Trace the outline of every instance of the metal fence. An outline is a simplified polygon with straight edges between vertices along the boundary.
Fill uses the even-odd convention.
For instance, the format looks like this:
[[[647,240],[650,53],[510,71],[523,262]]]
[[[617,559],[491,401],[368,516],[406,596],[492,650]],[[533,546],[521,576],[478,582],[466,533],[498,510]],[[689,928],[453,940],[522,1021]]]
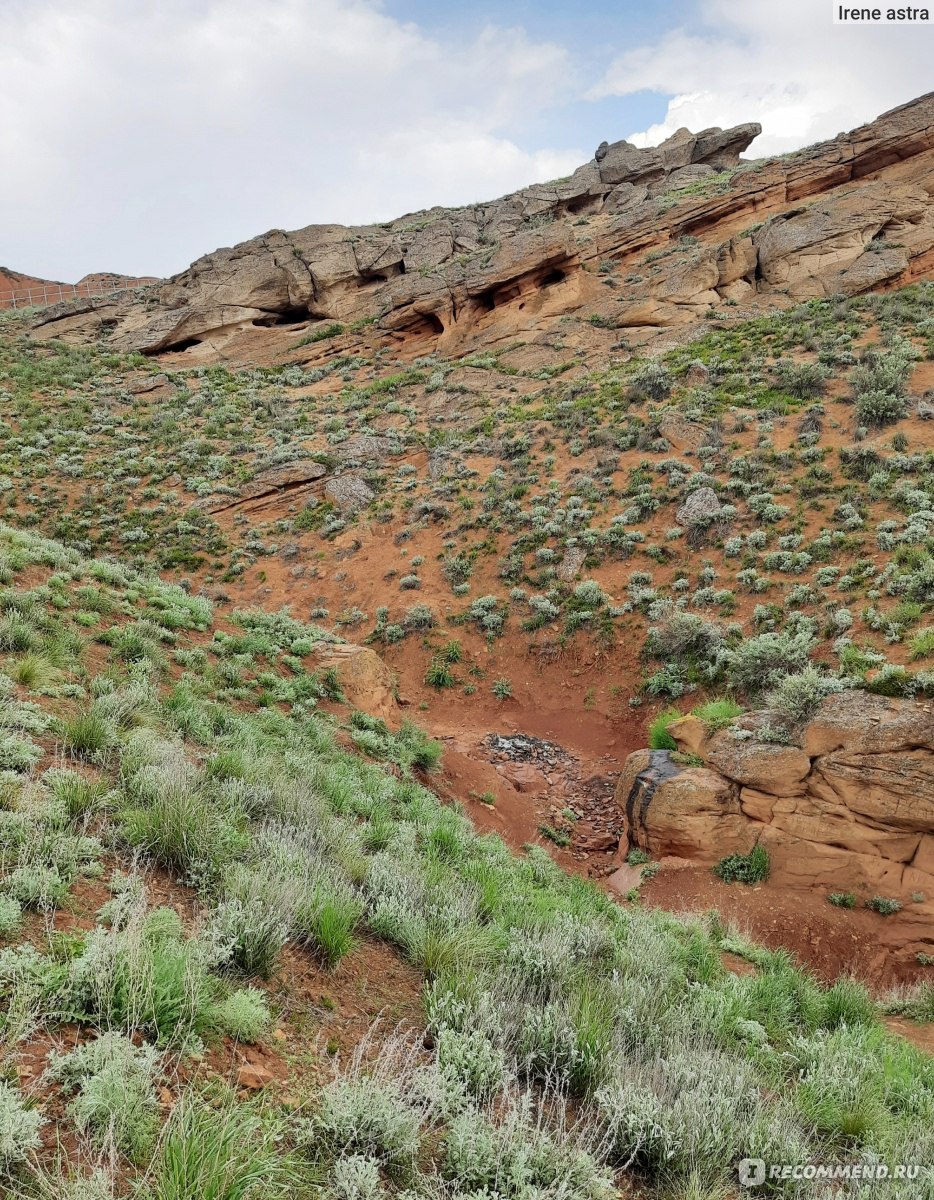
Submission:
[[[103,297],[116,294],[120,292],[160,282],[156,277],[138,277],[130,279],[96,280],[74,285],[48,283],[29,288],[0,291],[0,309],[10,309],[34,307],[44,307],[64,301],[82,298]]]

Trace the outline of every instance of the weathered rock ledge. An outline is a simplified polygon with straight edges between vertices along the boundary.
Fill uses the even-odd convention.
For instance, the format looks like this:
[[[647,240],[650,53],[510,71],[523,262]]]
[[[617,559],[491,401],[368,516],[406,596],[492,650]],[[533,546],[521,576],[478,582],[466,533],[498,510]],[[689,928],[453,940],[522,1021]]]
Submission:
[[[311,225],[293,232],[277,230],[204,256],[178,275],[141,293],[53,306],[36,317],[35,336],[78,340],[103,338],[117,349],[155,353],[204,343],[206,352],[254,326],[374,322],[382,333],[400,342],[416,340],[447,350],[541,326],[571,311],[608,308],[610,324],[647,331],[699,321],[712,306],[745,304],[767,309],[808,297],[857,293],[928,273],[934,240],[934,92],[854,131],[780,159],[740,164],[739,156],[761,131],[756,123],[692,133],[684,128],[656,148],[640,149],[624,141],[600,145],[593,159],[564,180],[533,186],[491,202],[454,209],[435,208],[376,226]],[[625,279],[611,296],[589,268],[608,262],[618,264]],[[647,272],[642,258],[653,249],[665,251]]]
[[[671,856],[711,865],[730,853],[746,853],[759,842],[770,852],[773,880],[785,886],[852,891],[864,899],[879,895],[898,899],[903,906],[900,922],[905,943],[929,954],[934,946],[934,703],[884,698],[856,690],[828,696],[804,730],[799,746],[779,745],[757,739],[755,713],[712,735],[697,717],[684,717],[668,727],[681,752],[703,759],[703,766],[681,766],[668,751],[640,750],[629,756],[618,785],[617,800],[625,818],[621,851],[638,846],[658,858]]]

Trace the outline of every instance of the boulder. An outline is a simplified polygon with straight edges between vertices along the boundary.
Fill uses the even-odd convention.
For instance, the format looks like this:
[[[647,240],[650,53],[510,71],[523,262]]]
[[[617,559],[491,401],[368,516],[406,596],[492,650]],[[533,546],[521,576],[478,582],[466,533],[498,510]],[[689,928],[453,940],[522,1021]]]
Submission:
[[[911,186],[894,187],[879,180],[847,192],[842,192],[817,205],[798,209],[771,219],[753,237],[757,250],[759,271],[767,286],[783,289],[794,298],[822,296],[844,291],[853,294],[904,269],[899,259],[890,258],[874,264],[868,260],[854,271],[855,264],[863,259],[867,248],[890,224],[904,222],[922,226],[930,235],[929,245],[934,243],[934,217],[929,196],[923,188]]]
[[[618,185],[611,190],[604,201],[604,210],[611,214],[628,211],[644,203],[648,197],[649,193],[646,186],[625,182]]]
[[[541,769],[531,763],[512,761],[507,761],[497,765],[495,770],[518,791],[524,793],[536,793],[547,789],[547,780]]]
[[[676,410],[669,410],[662,417],[658,425],[659,433],[675,448],[680,451],[696,451],[707,441],[708,431],[702,424],[688,420]],[[719,500],[717,504],[719,509]]]
[[[624,818],[624,842],[641,847],[656,857],[668,855],[712,863],[732,851],[747,852],[753,843],[754,835],[739,806],[737,787],[713,771],[703,768],[679,768],[664,751],[639,751],[629,757],[617,786],[616,800]]]
[[[355,513],[366,507],[375,498],[375,494],[362,477],[351,474],[343,474],[329,479],[324,488],[324,497],[344,513]]]
[[[266,1067],[259,1063],[244,1063],[238,1067],[236,1077],[238,1086],[243,1089],[251,1091],[259,1091],[271,1085],[275,1078],[272,1072]]]
[[[699,255],[689,262],[676,264],[671,268],[653,289],[654,294],[660,298],[679,304],[708,305],[716,302],[719,298],[714,291],[719,278],[719,272],[714,254],[710,252]]]
[[[709,382],[710,374],[709,368],[701,361],[697,360],[692,362],[684,377],[684,384],[689,387],[693,388],[706,386]]]
[[[667,731],[677,744],[680,752],[703,756],[703,748],[708,738],[708,728],[704,721],[694,715],[688,715],[671,722],[667,727]]]
[[[697,133],[691,161],[695,163],[707,163],[719,170],[735,167],[739,162],[739,157],[762,132],[762,126],[756,122],[749,122],[723,130],[717,126]]]
[[[319,642],[312,649],[311,654],[315,670],[334,669],[344,695],[354,707],[373,715],[385,718],[396,712],[396,676],[378,654],[370,648],[347,642],[336,643]]]
[[[128,390],[131,394],[135,395],[148,393],[170,385],[170,378],[163,372],[159,372],[131,382],[128,386]]]
[[[604,144],[597,150],[601,157],[597,158],[601,183],[614,187],[622,183],[637,183],[660,178],[666,173],[661,156],[657,150],[639,148],[622,140],[609,144]]]
[[[703,757],[704,766],[682,769],[665,751],[638,751],[628,757],[618,784],[617,802],[625,818],[620,854],[636,844],[656,856],[670,855],[698,863],[714,863],[730,852],[745,852],[759,842],[770,852],[772,878],[790,887],[813,887],[890,896],[902,902],[897,938],[899,946],[924,948],[934,920],[934,901],[916,901],[918,893],[934,898],[934,752],[931,748],[931,704],[927,701],[893,699],[850,690],[827,697],[803,732],[803,748],[759,740],[759,733],[770,721],[767,711],[745,713],[730,726],[709,736],[697,717],[679,718],[667,727],[681,750]]]
[[[712,488],[705,486],[694,490],[676,512],[676,520],[679,526],[686,527],[697,525],[708,524],[718,516],[722,507],[716,494]]]
[[[704,756],[707,763],[729,778],[743,785],[771,795],[785,796],[803,793],[805,780],[811,769],[810,757],[798,748],[739,738],[728,728],[715,733],[704,746]]]
[[[325,465],[310,459],[301,459],[259,470],[252,479],[237,490],[231,488],[221,489],[199,501],[199,506],[210,512],[218,512],[250,501],[261,501],[287,490],[304,490],[326,475],[328,470]]]
[[[558,578],[565,582],[570,582],[578,575],[586,560],[586,549],[580,546],[568,546],[565,551],[562,560],[557,569]]]
[[[837,753],[875,754],[920,748],[934,750],[934,702],[884,697],[854,689],[826,696],[804,731],[803,748],[810,758]]]

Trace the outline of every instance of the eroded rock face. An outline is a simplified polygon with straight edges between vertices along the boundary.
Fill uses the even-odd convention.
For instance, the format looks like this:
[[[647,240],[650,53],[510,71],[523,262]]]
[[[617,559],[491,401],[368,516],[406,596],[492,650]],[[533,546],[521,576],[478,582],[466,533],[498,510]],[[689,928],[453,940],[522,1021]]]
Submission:
[[[838,194],[831,206],[816,204],[774,219],[754,236],[762,291],[768,287],[783,288],[796,299],[864,290],[903,273],[909,261],[913,242],[926,251],[934,242],[930,195],[921,187],[908,186],[895,190],[879,180]],[[894,244],[889,249],[872,245],[881,235]]]
[[[336,672],[341,688],[349,703],[373,715],[385,718],[393,715],[397,707],[395,692],[397,683],[396,676],[379,655],[369,648],[352,643],[332,643],[320,642],[313,647],[312,654],[316,669],[333,668]]]
[[[344,513],[355,513],[364,508],[375,498],[375,494],[363,478],[352,474],[346,474],[327,480],[324,491],[326,498]]]
[[[880,697],[856,690],[828,696],[803,732],[801,748],[759,741],[755,731],[762,723],[751,714],[738,725],[709,735],[697,717],[685,717],[667,726],[681,751],[704,759],[703,767],[682,767],[665,751],[639,751],[628,758],[618,785],[617,802],[626,820],[622,848],[635,844],[658,857],[672,855],[710,864],[734,851],[745,852],[760,841],[770,852],[773,876],[789,886],[820,886],[899,898],[910,918],[904,922],[907,942],[928,953],[934,938],[934,705],[928,702]]]
[[[909,702],[853,690],[840,693],[827,697],[804,731],[802,744],[805,753],[813,758],[845,750],[850,753],[872,754],[921,748],[934,751],[934,702],[921,701]]]
[[[327,474],[327,466],[311,459],[302,459],[277,465],[260,471],[236,493],[220,492],[207,498],[203,505],[209,512],[218,512],[250,502],[255,502],[279,495],[282,491],[305,490]]]
[[[678,769],[665,751],[642,750],[628,757],[617,787],[617,799],[625,813],[629,840],[658,856],[689,857],[701,862],[713,863],[725,854],[735,851],[746,852],[753,845],[753,838],[739,804],[739,788],[713,770],[695,767]]]
[[[614,323],[647,331],[693,322],[728,301],[768,308],[802,298],[860,291],[911,276],[912,264],[934,247],[934,93],[894,110],[862,128],[784,158],[735,167],[761,128],[755,124],[692,133],[684,128],[655,148],[638,148],[624,141],[602,144],[593,159],[564,180],[529,187],[495,201],[450,210],[435,208],[379,226],[312,225],[292,232],[277,230],[204,256],[179,275],[139,293],[50,307],[36,319],[35,336],[82,340],[104,338],[117,349],[151,353],[200,343],[209,350],[254,325],[280,325],[371,322],[394,340],[435,342],[441,350],[468,345],[473,334],[526,330],[590,305],[603,292],[590,274],[603,261],[636,262],[655,246],[666,252],[651,273],[630,272]],[[743,220],[755,231],[733,233]]]

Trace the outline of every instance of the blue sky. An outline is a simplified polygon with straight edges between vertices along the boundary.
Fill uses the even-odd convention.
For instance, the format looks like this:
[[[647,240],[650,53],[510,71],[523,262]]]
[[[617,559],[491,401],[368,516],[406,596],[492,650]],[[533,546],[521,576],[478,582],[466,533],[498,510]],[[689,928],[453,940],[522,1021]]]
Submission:
[[[652,5],[621,0],[473,0],[159,0],[0,0],[3,25],[0,54],[0,177],[15,184],[0,189],[0,264],[39,276],[69,280],[100,270],[170,275],[202,254],[276,228],[383,220],[422,208],[480,201],[567,173],[590,158],[598,142],[626,137],[643,146],[656,143],[684,124],[693,129],[758,120],[764,127],[750,154],[780,153],[853,127],[931,87],[930,30],[834,27],[827,0],[658,0]]]
[[[682,0],[658,0],[654,3],[608,0],[560,3],[555,0],[483,0],[466,4],[443,0],[385,0],[384,9],[403,20],[415,22],[442,37],[469,37],[481,25],[520,26],[538,39],[554,41],[570,50],[583,92],[588,82],[600,78],[616,54],[627,47],[651,42],[673,26],[693,23],[695,6]],[[530,138],[544,139],[544,143],[597,144],[604,139],[615,140],[663,119],[668,99],[662,92],[644,90],[632,96],[571,101],[545,111],[530,105],[521,122],[522,131]]]

